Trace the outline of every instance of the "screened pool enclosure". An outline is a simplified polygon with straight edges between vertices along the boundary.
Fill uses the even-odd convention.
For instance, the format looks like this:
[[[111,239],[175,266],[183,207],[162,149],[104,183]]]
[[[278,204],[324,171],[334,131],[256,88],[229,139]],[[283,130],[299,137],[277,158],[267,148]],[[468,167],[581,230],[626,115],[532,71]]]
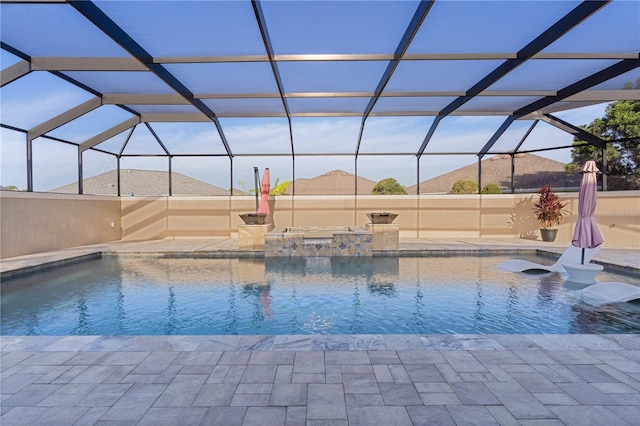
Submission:
[[[538,156],[568,164],[574,137],[604,150],[606,141],[580,128],[601,116],[607,102],[640,99],[640,1],[83,1],[1,1],[1,76],[2,186],[34,191],[53,191],[66,186],[80,194],[130,195],[123,189],[143,170],[150,195],[226,195],[249,192],[253,187],[253,167],[270,168],[273,180],[290,181],[289,194],[302,194],[302,180],[325,174],[343,172],[348,194],[361,194],[365,183],[393,176],[413,194],[430,191],[421,182],[472,164],[479,187],[491,181],[486,160],[501,159],[511,177],[500,184],[507,192],[528,189],[523,174],[537,174],[528,164],[540,164]],[[95,176],[107,176],[98,187],[87,184]]]

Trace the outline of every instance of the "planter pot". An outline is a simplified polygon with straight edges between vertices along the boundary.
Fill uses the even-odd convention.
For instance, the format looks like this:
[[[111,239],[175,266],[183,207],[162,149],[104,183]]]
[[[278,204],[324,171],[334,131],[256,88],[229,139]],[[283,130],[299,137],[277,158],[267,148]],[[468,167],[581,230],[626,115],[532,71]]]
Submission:
[[[373,224],[391,224],[398,215],[396,213],[382,212],[374,212],[366,214]]]
[[[240,215],[239,215],[246,225],[260,225],[264,224],[267,216],[265,213],[245,213]]]
[[[558,230],[556,229],[540,229],[540,232],[542,240],[546,242],[554,242],[556,238]]]

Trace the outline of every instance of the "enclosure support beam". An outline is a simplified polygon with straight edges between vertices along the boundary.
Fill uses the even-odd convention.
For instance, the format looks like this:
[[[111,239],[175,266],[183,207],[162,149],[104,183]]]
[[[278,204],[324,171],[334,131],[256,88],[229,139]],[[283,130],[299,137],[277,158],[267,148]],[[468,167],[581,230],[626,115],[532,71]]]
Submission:
[[[79,145],[77,150],[78,160],[78,194],[82,195],[83,193],[83,152]]]
[[[583,140],[589,143],[602,149],[606,149],[606,141],[586,131],[550,114],[545,114],[540,118],[545,122],[554,126],[563,131],[571,134],[575,137],[579,139]]]
[[[295,153],[292,128],[291,115],[287,99],[286,99],[281,76],[279,72],[278,66],[274,59],[274,52],[272,43],[269,35],[265,18],[259,1],[253,0],[251,2],[258,25],[268,58],[276,83],[278,90],[286,115],[288,121],[290,142],[291,146],[291,153],[292,157],[295,157]]]
[[[33,180],[33,140],[26,135],[26,149],[27,171],[26,169],[27,175],[27,191],[32,193],[34,189]]]
[[[15,64],[8,67],[0,72],[0,88],[28,74],[32,71],[31,66],[29,62],[25,60],[21,60]]]
[[[91,148],[135,126],[140,123],[140,117],[133,117],[87,140],[81,143],[80,146],[83,151]]]
[[[67,111],[66,111],[51,119],[36,126],[29,130],[29,136],[32,138],[36,138],[57,128],[98,108],[102,105],[101,99],[99,97],[95,97]]]
[[[478,155],[479,155],[480,160],[485,156],[495,143],[504,133],[513,122],[515,119],[515,117],[511,116],[507,118],[491,137],[489,140],[481,150]]]

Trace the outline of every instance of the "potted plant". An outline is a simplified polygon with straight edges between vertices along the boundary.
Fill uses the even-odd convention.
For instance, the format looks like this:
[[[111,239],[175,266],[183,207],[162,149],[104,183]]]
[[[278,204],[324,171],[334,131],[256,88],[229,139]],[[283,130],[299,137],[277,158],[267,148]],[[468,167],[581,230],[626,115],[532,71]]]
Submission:
[[[541,236],[543,241],[554,242],[556,237],[557,233],[556,225],[557,227],[561,222],[564,212],[563,210],[565,206],[559,199],[558,195],[555,193],[550,185],[544,185],[537,192],[539,199],[538,203],[535,203],[534,213],[542,227],[540,230]]]

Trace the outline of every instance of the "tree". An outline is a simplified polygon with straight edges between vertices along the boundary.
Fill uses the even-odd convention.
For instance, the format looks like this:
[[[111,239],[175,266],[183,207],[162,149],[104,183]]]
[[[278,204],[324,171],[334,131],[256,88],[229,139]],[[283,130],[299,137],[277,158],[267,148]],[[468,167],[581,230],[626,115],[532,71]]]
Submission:
[[[281,183],[279,183],[279,178],[277,178],[274,185],[274,188],[271,189],[270,194],[271,196],[275,196],[284,195],[290,183],[289,181],[285,181]]]
[[[406,189],[394,178],[385,178],[376,183],[372,190],[372,194],[377,195],[406,195],[407,193]]]
[[[456,194],[476,194],[478,191],[478,183],[472,180],[468,179],[460,179],[453,183],[451,193]]]
[[[502,192],[499,185],[496,183],[488,183],[482,188],[481,193],[484,194],[501,194]]]
[[[606,154],[607,164],[607,185],[609,190],[627,190],[640,189],[640,100],[628,100],[613,102],[607,106],[604,117],[595,119],[591,124],[582,127],[587,131],[611,142],[607,144]],[[601,149],[591,145],[575,146],[572,150],[572,162],[565,166],[568,173],[573,174],[579,173],[587,160],[595,160],[599,168],[603,170]],[[581,139],[575,138],[573,144],[583,143]],[[640,80],[635,85],[640,89]]]

